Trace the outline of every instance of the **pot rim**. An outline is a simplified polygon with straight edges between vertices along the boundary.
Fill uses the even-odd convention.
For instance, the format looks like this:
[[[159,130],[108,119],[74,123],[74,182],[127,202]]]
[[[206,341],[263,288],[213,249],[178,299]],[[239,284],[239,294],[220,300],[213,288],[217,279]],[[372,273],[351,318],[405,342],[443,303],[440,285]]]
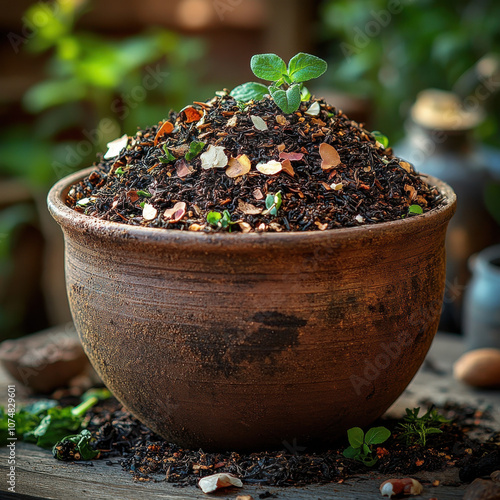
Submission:
[[[436,186],[445,199],[437,208],[423,214],[403,219],[353,227],[331,229],[322,231],[242,233],[228,233],[224,232],[212,233],[174,229],[134,226],[99,219],[76,211],[66,205],[64,200],[71,186],[89,174],[96,167],[90,167],[71,174],[61,179],[50,189],[47,199],[49,212],[63,229],[72,229],[78,232],[84,230],[87,237],[92,235],[117,240],[131,239],[166,244],[172,243],[193,246],[210,244],[227,249],[249,245],[272,247],[290,245],[307,246],[329,242],[341,246],[353,240],[359,241],[379,239],[388,232],[392,235],[407,236],[436,228],[448,222],[456,211],[456,194],[448,184],[434,177],[422,174],[428,184]]]

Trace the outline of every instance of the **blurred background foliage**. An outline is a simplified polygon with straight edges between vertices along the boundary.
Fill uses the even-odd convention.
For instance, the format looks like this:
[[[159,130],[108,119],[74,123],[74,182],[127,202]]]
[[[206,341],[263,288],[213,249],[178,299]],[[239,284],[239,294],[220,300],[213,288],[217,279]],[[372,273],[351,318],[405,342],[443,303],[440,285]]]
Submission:
[[[450,3],[438,0],[324,0],[320,7],[321,46],[334,67],[328,74],[331,86],[373,100],[375,112],[373,119],[379,129],[388,135],[393,143],[401,138],[404,133],[402,122],[419,91],[428,88],[455,90],[461,76],[470,69],[487,53],[500,54],[500,2],[493,0],[456,0]],[[477,130],[478,137],[492,144],[499,144],[498,136],[500,120],[500,107],[496,96],[496,105],[489,106],[488,117]]]
[[[463,76],[487,53],[500,54],[500,2],[493,0],[456,0],[452,3],[435,0],[178,0],[109,0],[101,2],[86,0],[18,0],[0,20],[3,37],[0,52],[4,69],[0,78],[0,113],[4,114],[0,126],[0,336],[17,336],[68,319],[62,271],[62,246],[59,229],[47,216],[44,196],[54,181],[95,161],[97,152],[106,151],[106,143],[125,133],[133,134],[137,127],[152,125],[165,117],[170,109],[178,110],[193,101],[209,99],[215,90],[254,79],[248,66],[251,54],[274,51],[287,60],[298,51],[312,52],[328,60],[329,70],[311,90],[319,95],[335,92],[333,103],[355,118],[357,113],[372,127],[383,131],[394,145],[405,134],[404,121],[419,91],[431,87],[464,92]],[[500,109],[498,95],[488,102],[486,120],[475,130],[479,139],[499,147]],[[56,313],[44,314],[55,303]],[[498,190],[489,197],[498,201]],[[58,293],[47,292],[52,286]]]

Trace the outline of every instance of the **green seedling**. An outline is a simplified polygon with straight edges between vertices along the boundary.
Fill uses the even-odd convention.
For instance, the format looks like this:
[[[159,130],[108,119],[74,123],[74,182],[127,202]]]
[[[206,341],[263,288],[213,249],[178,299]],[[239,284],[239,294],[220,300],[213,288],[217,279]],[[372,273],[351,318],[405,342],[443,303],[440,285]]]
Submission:
[[[378,131],[372,131],[371,134],[375,139],[377,141],[384,147],[384,149],[388,147],[389,145],[389,141],[387,137],[380,132]]]
[[[138,196],[141,196],[149,198],[152,197],[151,193],[148,192],[143,190],[138,190],[137,193]]]
[[[165,155],[164,157],[160,157],[160,162],[165,163],[171,163],[171,162],[176,160],[176,158],[168,149],[166,144],[164,144],[162,149],[165,153]]]
[[[414,205],[410,205],[408,209],[408,215],[419,215],[423,213],[423,210],[421,206],[417,204],[412,204]]]
[[[419,418],[420,407],[412,409],[406,409],[406,415],[403,419],[403,422],[398,424],[398,429],[401,431],[400,438],[405,440],[408,446],[416,443],[422,446],[425,446],[429,435],[442,433],[441,429],[442,425],[451,422],[442,416],[432,407],[423,415]]]
[[[371,446],[385,442],[391,435],[391,433],[386,427],[377,427],[369,429],[365,435],[364,431],[358,427],[353,427],[347,431],[348,439],[350,446],[343,451],[344,457],[354,459],[361,462],[366,466],[371,467],[377,462],[378,458],[373,456],[373,450]]]
[[[294,112],[299,108],[301,101],[310,99],[310,94],[302,83],[321,76],[327,70],[327,63],[316,56],[304,53],[299,53],[289,60],[288,66],[277,54],[258,54],[253,56],[251,60],[251,69],[258,78],[271,82],[269,86],[254,82],[249,82],[241,85],[232,90],[231,95],[238,101],[247,102],[251,100],[261,100],[266,94],[270,94],[278,107],[285,113],[289,114]]]
[[[231,226],[236,223],[231,221],[231,214],[226,210],[221,214],[220,212],[212,211],[207,214],[207,222],[213,226],[218,227],[224,228],[228,228],[229,232],[231,232]]]
[[[267,213],[273,216],[276,216],[280,207],[282,203],[282,194],[280,190],[279,192],[275,194],[269,193],[266,197],[265,204],[267,209],[261,213],[265,215]]]
[[[190,144],[188,152],[185,155],[185,160],[189,162],[190,161],[200,154],[205,146],[205,142],[197,141],[192,141]]]

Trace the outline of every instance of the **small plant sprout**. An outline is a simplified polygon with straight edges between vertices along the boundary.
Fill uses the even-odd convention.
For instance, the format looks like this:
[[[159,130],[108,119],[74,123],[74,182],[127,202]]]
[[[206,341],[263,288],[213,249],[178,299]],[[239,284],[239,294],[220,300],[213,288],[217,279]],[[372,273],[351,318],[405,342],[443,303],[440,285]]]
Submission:
[[[251,60],[251,69],[258,78],[272,82],[269,86],[254,82],[245,83],[232,90],[231,95],[238,101],[247,102],[251,100],[261,100],[266,94],[270,94],[278,107],[285,113],[289,114],[295,112],[299,107],[302,100],[309,100],[311,96],[308,90],[304,87],[303,83],[322,75],[327,70],[327,63],[316,56],[304,53],[299,53],[289,60],[288,66],[277,54],[258,54],[253,56]]]
[[[192,141],[189,146],[189,149],[185,155],[185,160],[189,162],[190,161],[192,160],[201,153],[201,152],[205,146],[205,142],[197,141]]]
[[[207,214],[207,222],[211,225],[217,227],[224,228],[222,229],[228,228],[229,232],[231,232],[231,226],[236,223],[231,221],[231,215],[228,210],[224,210],[222,214],[220,212],[212,211]]]
[[[265,202],[266,208],[262,213],[264,215],[268,213],[273,216],[276,216],[280,207],[282,203],[282,194],[280,190],[279,192],[275,194],[269,193],[266,198]]]
[[[354,459],[361,462],[366,466],[371,467],[377,462],[378,458],[373,456],[373,450],[371,446],[385,442],[391,436],[391,432],[386,427],[375,427],[368,430],[366,434],[364,432],[360,427],[353,427],[347,431],[348,439],[350,446],[343,451],[344,457]]]
[[[420,407],[412,409],[406,409],[406,415],[403,419],[403,423],[398,424],[398,428],[402,431],[400,437],[405,440],[408,446],[416,443],[422,446],[425,446],[429,435],[442,433],[440,427],[444,424],[451,422],[441,415],[432,407],[423,415],[419,418]]]
[[[381,144],[384,149],[388,147],[389,145],[389,141],[387,137],[380,132],[378,131],[372,131],[371,134],[375,139],[377,142]]]
[[[165,156],[160,158],[160,161],[163,163],[169,163],[176,160],[176,158],[168,149],[166,145],[163,145],[163,151],[165,152]]]
[[[419,215],[423,213],[423,210],[421,206],[417,204],[413,204],[409,206],[408,211],[408,215]]]

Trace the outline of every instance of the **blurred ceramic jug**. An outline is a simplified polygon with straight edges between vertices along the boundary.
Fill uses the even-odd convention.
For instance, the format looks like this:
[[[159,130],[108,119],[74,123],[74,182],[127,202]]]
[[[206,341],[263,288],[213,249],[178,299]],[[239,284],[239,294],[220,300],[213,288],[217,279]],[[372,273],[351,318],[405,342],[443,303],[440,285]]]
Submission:
[[[497,224],[486,208],[484,201],[484,191],[486,186],[492,179],[492,153],[475,142],[472,136],[473,129],[482,122],[484,115],[480,108],[469,110],[464,107],[461,100],[454,93],[430,89],[421,92],[411,110],[411,115],[406,125],[408,135],[399,145],[394,148],[397,155],[412,163],[419,172],[440,178],[452,186],[457,195],[457,211],[449,226],[446,245],[447,259],[446,290],[440,329],[447,331],[460,331],[461,325],[463,294],[470,278],[468,263],[469,257],[488,246],[500,241],[500,232]],[[497,161],[500,163],[500,153]]]
[[[500,245],[495,245],[484,250],[470,259],[470,266],[473,272],[473,277],[466,291],[464,299],[464,317],[463,326],[466,346],[468,350],[491,347],[500,348]]]

